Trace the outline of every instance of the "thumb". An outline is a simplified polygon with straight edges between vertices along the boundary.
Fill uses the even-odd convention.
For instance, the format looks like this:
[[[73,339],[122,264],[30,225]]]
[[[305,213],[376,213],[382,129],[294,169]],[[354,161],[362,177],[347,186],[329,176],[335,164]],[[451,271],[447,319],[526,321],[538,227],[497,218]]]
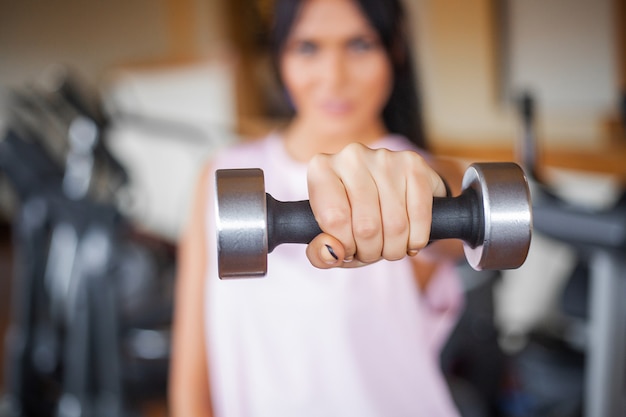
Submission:
[[[345,250],[340,241],[330,235],[325,233],[321,233],[312,240],[307,247],[306,254],[312,265],[321,269],[325,269],[342,266],[345,254]]]

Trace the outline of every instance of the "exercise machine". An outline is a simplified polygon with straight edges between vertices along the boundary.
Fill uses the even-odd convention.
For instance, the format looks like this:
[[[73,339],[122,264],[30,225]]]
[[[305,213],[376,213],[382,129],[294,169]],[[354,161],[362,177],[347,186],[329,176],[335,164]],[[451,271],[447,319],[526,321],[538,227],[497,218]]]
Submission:
[[[174,255],[169,246],[139,235],[117,207],[116,196],[129,179],[122,166],[107,149],[105,137],[109,123],[94,97],[85,94],[73,77],[62,77],[52,88],[30,87],[14,93],[10,102],[12,117],[6,134],[0,141],[0,169],[10,181],[19,201],[13,224],[16,251],[11,323],[6,338],[5,377],[6,385],[1,408],[2,417],[33,416],[75,417],[82,416],[128,416],[134,413],[134,399],[144,396],[164,396],[167,374]]]

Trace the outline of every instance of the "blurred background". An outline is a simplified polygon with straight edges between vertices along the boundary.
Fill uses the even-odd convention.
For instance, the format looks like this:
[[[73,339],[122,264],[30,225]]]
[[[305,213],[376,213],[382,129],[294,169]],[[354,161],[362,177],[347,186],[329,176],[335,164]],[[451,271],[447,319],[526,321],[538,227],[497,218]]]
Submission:
[[[166,380],[177,243],[200,167],[222,146],[262,135],[283,122],[289,111],[271,73],[265,37],[272,0],[59,0],[0,0],[0,292],[1,416],[167,415]],[[467,308],[442,356],[442,365],[463,416],[626,416],[626,302],[626,197],[626,0],[405,0],[415,50],[429,141],[435,154],[460,162],[516,160],[528,171],[536,207],[533,242],[527,263],[516,271],[477,273],[460,264],[465,277]]]

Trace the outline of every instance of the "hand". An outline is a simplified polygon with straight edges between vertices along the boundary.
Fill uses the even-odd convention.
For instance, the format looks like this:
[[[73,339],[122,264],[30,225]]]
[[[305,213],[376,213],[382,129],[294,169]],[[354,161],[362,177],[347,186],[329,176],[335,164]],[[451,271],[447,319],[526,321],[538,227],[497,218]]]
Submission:
[[[441,178],[418,153],[407,151],[395,152],[384,149],[373,150],[356,143],[348,146],[335,155],[323,154],[316,155],[308,165],[308,183],[310,203],[316,219],[324,233],[317,236],[307,247],[307,256],[313,265],[320,268],[362,266],[382,259],[397,260],[407,255],[414,255],[428,244],[431,221],[433,196],[446,196],[445,186]]]

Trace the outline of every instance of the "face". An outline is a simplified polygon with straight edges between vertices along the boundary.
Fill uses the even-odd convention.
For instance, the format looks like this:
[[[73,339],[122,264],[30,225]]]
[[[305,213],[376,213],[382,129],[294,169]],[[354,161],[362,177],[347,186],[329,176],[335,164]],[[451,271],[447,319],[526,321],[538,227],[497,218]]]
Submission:
[[[391,65],[376,31],[371,26],[357,4],[351,0],[308,0],[303,3],[302,8],[284,48],[280,62],[282,78],[296,109],[296,118],[329,134],[352,135],[374,124],[382,124],[382,111],[389,97],[392,85]]]

